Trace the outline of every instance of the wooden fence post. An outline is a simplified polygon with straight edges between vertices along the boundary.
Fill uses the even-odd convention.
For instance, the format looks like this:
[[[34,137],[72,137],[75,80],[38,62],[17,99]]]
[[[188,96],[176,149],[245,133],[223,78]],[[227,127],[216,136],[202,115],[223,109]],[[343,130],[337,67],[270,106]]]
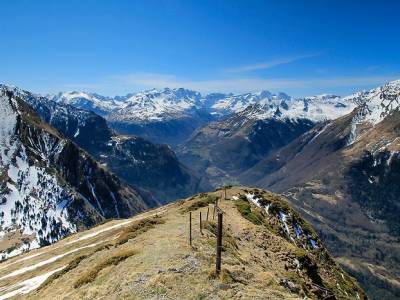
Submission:
[[[216,205],[214,203],[213,214],[213,221],[215,218]]]
[[[203,235],[202,226],[202,215],[201,210],[199,214],[200,222],[200,231],[201,235]]]
[[[192,245],[192,212],[190,212],[189,217],[190,217],[189,224],[189,235],[190,245]]]
[[[220,212],[218,212],[218,220],[217,235],[217,239],[216,258],[216,274],[219,275],[221,271],[221,262],[222,244],[222,232],[223,218],[223,214]]]
[[[207,210],[206,220],[208,223],[209,213],[209,207],[208,205]]]

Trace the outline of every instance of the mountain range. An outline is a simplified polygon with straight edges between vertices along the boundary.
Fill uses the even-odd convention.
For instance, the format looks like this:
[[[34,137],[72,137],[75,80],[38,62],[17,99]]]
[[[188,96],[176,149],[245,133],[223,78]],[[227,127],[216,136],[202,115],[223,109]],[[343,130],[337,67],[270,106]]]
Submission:
[[[107,218],[126,217],[151,207],[224,185],[241,184],[267,189],[283,194],[289,202],[315,229],[329,250],[347,271],[359,280],[372,299],[395,299],[400,296],[399,268],[400,263],[398,183],[400,179],[400,79],[368,91],[363,91],[344,97],[325,95],[298,98],[282,93],[274,94],[266,91],[236,95],[216,93],[206,95],[186,89],[155,89],[113,98],[85,92],[67,92],[43,97],[16,88],[1,86],[3,103],[11,103],[3,109],[1,193],[3,197],[3,256],[8,257],[23,251],[53,242],[69,234],[89,227]],[[37,189],[33,188],[31,176],[14,171],[24,164],[30,166],[48,166],[40,170],[49,181],[42,185],[43,189],[58,190],[59,194],[47,191],[48,198],[36,197]],[[38,200],[47,214],[29,215],[30,203]],[[18,119],[40,129],[19,131]],[[63,156],[60,144],[67,144],[76,155],[69,161],[70,152]],[[13,188],[19,191],[17,196],[11,196],[10,192]],[[8,121],[13,110],[16,122]],[[16,153],[15,147],[26,149]],[[71,177],[71,165],[76,171]]]
[[[301,98],[293,98],[283,93],[273,94],[267,91],[256,93],[249,93],[237,95],[229,94],[213,94],[202,95],[198,92],[181,88],[175,89],[164,88],[160,90],[154,89],[124,96],[117,96],[113,98],[101,96],[97,94],[78,92],[59,93],[55,95],[47,95],[52,100],[58,103],[69,104],[78,108],[90,110],[106,118],[115,129],[122,133],[139,135],[157,143],[166,143],[173,146],[181,144],[198,128],[214,120],[220,119],[243,110],[252,105],[258,106],[252,113],[252,119],[264,119],[272,117],[281,119],[290,118],[302,118],[311,120],[315,122],[335,118],[351,111],[356,105],[351,101],[344,101],[340,97],[332,95],[324,95]]]

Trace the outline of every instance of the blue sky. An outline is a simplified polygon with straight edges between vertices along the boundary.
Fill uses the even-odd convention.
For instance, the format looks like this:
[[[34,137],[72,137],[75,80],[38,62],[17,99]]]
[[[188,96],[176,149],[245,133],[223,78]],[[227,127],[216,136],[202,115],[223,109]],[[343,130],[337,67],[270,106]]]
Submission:
[[[0,81],[40,93],[74,90],[92,91],[108,95],[123,94],[153,87],[186,87],[204,92],[221,91],[237,93],[265,89],[273,91],[284,91],[295,96],[329,93],[344,95],[360,89],[367,89],[400,77],[400,27],[398,17],[400,2],[384,0],[376,1],[266,1],[207,1],[152,1],[92,0],[46,1],[0,0],[0,40],[0,54],[1,60]]]

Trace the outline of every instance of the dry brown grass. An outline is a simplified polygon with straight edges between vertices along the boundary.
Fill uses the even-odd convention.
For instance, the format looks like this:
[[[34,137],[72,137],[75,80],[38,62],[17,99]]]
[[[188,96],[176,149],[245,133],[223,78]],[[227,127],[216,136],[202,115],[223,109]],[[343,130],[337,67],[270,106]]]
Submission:
[[[98,275],[100,271],[109,266],[113,265],[117,265],[121,262],[133,255],[137,253],[136,251],[132,250],[122,250],[117,253],[105,259],[105,260],[98,264],[88,271],[81,275],[74,285],[74,288],[78,288],[85,284],[89,283],[95,280]]]
[[[115,241],[115,246],[121,245],[143,233],[154,227],[159,224],[164,224],[165,222],[166,221],[159,217],[152,217],[154,218],[149,218],[138,221],[126,227]]]
[[[91,255],[89,254],[84,254],[86,255],[81,255],[75,258],[63,269],[55,273],[46,279],[46,281],[37,289],[40,290],[51,284],[53,281],[59,278],[70,271],[76,268],[80,263],[83,260],[89,256]]]
[[[239,248],[236,241],[236,238],[234,237],[225,229],[224,231],[223,229],[222,246],[222,251],[232,255],[238,259],[240,259],[239,252]],[[209,222],[204,222],[204,229],[209,231],[212,235],[216,236],[217,232],[217,228],[216,223],[212,221],[207,221]],[[216,238],[214,238],[208,239],[207,243],[213,247],[216,247]]]
[[[92,256],[95,253],[109,248],[113,245],[108,243],[106,244],[100,245],[90,252],[89,253],[80,255],[76,257],[71,261],[70,261],[66,267],[59,271],[53,274],[49,277],[46,280],[38,289],[39,290],[44,288],[49,285],[55,280],[59,278],[70,271],[78,267],[81,262],[85,259]]]

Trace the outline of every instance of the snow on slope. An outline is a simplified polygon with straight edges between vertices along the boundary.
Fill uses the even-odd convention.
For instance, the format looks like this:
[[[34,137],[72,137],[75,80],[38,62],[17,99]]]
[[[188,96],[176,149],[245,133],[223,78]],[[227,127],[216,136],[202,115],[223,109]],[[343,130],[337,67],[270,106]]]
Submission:
[[[283,93],[273,94],[268,91],[262,91],[257,93],[248,93],[236,95],[229,95],[216,101],[211,107],[217,112],[236,113],[246,109],[249,105],[253,105],[258,103],[261,104],[271,103],[278,104],[283,101],[290,100],[289,96]]]
[[[387,116],[393,112],[400,110],[400,80],[396,80],[385,85],[365,92],[359,92],[345,98],[344,99],[358,104],[357,112],[352,120],[351,129],[351,134],[347,145],[350,145],[356,141],[358,136],[357,130],[359,125],[365,124],[373,126],[379,123]]]
[[[201,97],[200,93],[181,88],[177,89],[172,89],[166,88],[162,90],[157,90],[155,89],[138,93],[126,99],[110,117],[114,121],[138,120],[143,121],[158,121],[173,118],[193,109],[200,108],[201,104],[200,101]]]
[[[107,115],[112,111],[116,109],[119,105],[118,100],[108,97],[101,96],[97,94],[92,93],[78,92],[74,91],[72,92],[59,93],[55,95],[49,95],[47,96],[49,99],[60,103],[72,105],[79,108],[86,109],[93,111],[98,114],[103,116]]]
[[[365,121],[375,125],[380,122],[389,114],[393,111],[399,109],[400,103],[400,80],[390,82],[385,85],[371,90],[366,92],[360,92],[344,98],[347,101],[351,101],[356,103],[361,107],[360,113],[358,117],[360,120],[358,121]]]
[[[334,119],[351,112],[356,106],[356,104],[350,101],[343,101],[340,97],[331,95],[319,95],[321,96],[316,96],[299,99],[289,98],[284,99],[276,97],[264,98],[246,108],[245,110],[234,111],[235,107],[233,107],[233,112],[240,113],[250,119],[261,120],[272,119],[290,119],[294,120],[301,119],[307,119],[315,122],[319,122]]]
[[[250,106],[258,105],[257,113],[253,112],[255,118],[259,119],[275,117],[284,118],[308,118],[314,121],[318,121],[335,118],[351,111],[356,106],[350,101],[342,101],[341,97],[330,95],[323,95],[304,98],[293,98],[283,93],[273,94],[267,91],[235,95],[231,94],[211,94],[203,96],[197,92],[181,88],[177,89],[166,88],[161,90],[154,89],[112,99],[94,94],[75,92],[59,94],[51,99],[78,107],[91,110],[100,114],[113,121],[146,122],[162,121],[180,117],[192,113],[196,110],[207,110],[210,114],[222,116],[243,111]]]
[[[79,92],[60,93],[52,98],[53,100],[70,104],[80,108],[88,109],[98,113],[113,121],[132,122],[141,123],[168,120],[190,114],[197,110],[202,110],[214,115],[224,116],[229,114],[241,112],[251,106],[257,107],[252,113],[252,118],[259,119],[278,118],[282,119],[286,118],[295,119],[305,118],[316,122],[333,119],[344,115],[350,112],[356,107],[363,104],[368,99],[368,108],[377,114],[369,113],[371,122],[379,120],[382,109],[379,97],[382,87],[366,92],[362,92],[346,97],[342,97],[326,94],[315,96],[299,98],[295,98],[283,93],[275,94],[265,91],[235,95],[231,94],[214,94],[202,95],[198,92],[182,88],[174,89],[167,88],[150,90],[115,98],[105,97],[95,94]],[[385,86],[391,89],[399,88],[399,81],[394,81]],[[378,98],[374,99],[375,93]],[[391,103],[390,105],[399,105]]]
[[[7,286],[1,290],[6,292],[6,293],[0,296],[0,300],[3,300],[8,299],[21,294],[26,294],[38,288],[41,284],[45,282],[47,278],[48,278],[55,273],[65,268],[67,266],[63,266],[61,267],[48,272],[28,279],[18,283],[10,286]]]
[[[0,229],[2,238],[8,232],[19,229],[23,235],[31,237],[21,246],[8,253],[2,253],[2,258],[13,256],[23,251],[38,247],[45,240],[49,242],[55,241],[68,233],[76,231],[76,227],[69,220],[69,216],[66,207],[72,197],[60,184],[55,176],[49,172],[45,165],[36,164],[28,158],[26,146],[21,142],[19,134],[19,121],[20,116],[19,105],[14,98],[8,98],[7,89],[0,87],[0,177],[5,179],[0,187]],[[63,143],[55,144],[51,137],[43,133],[38,142],[44,148],[56,155],[63,149]],[[44,161],[48,153],[38,153]],[[34,144],[33,140],[29,141]]]

